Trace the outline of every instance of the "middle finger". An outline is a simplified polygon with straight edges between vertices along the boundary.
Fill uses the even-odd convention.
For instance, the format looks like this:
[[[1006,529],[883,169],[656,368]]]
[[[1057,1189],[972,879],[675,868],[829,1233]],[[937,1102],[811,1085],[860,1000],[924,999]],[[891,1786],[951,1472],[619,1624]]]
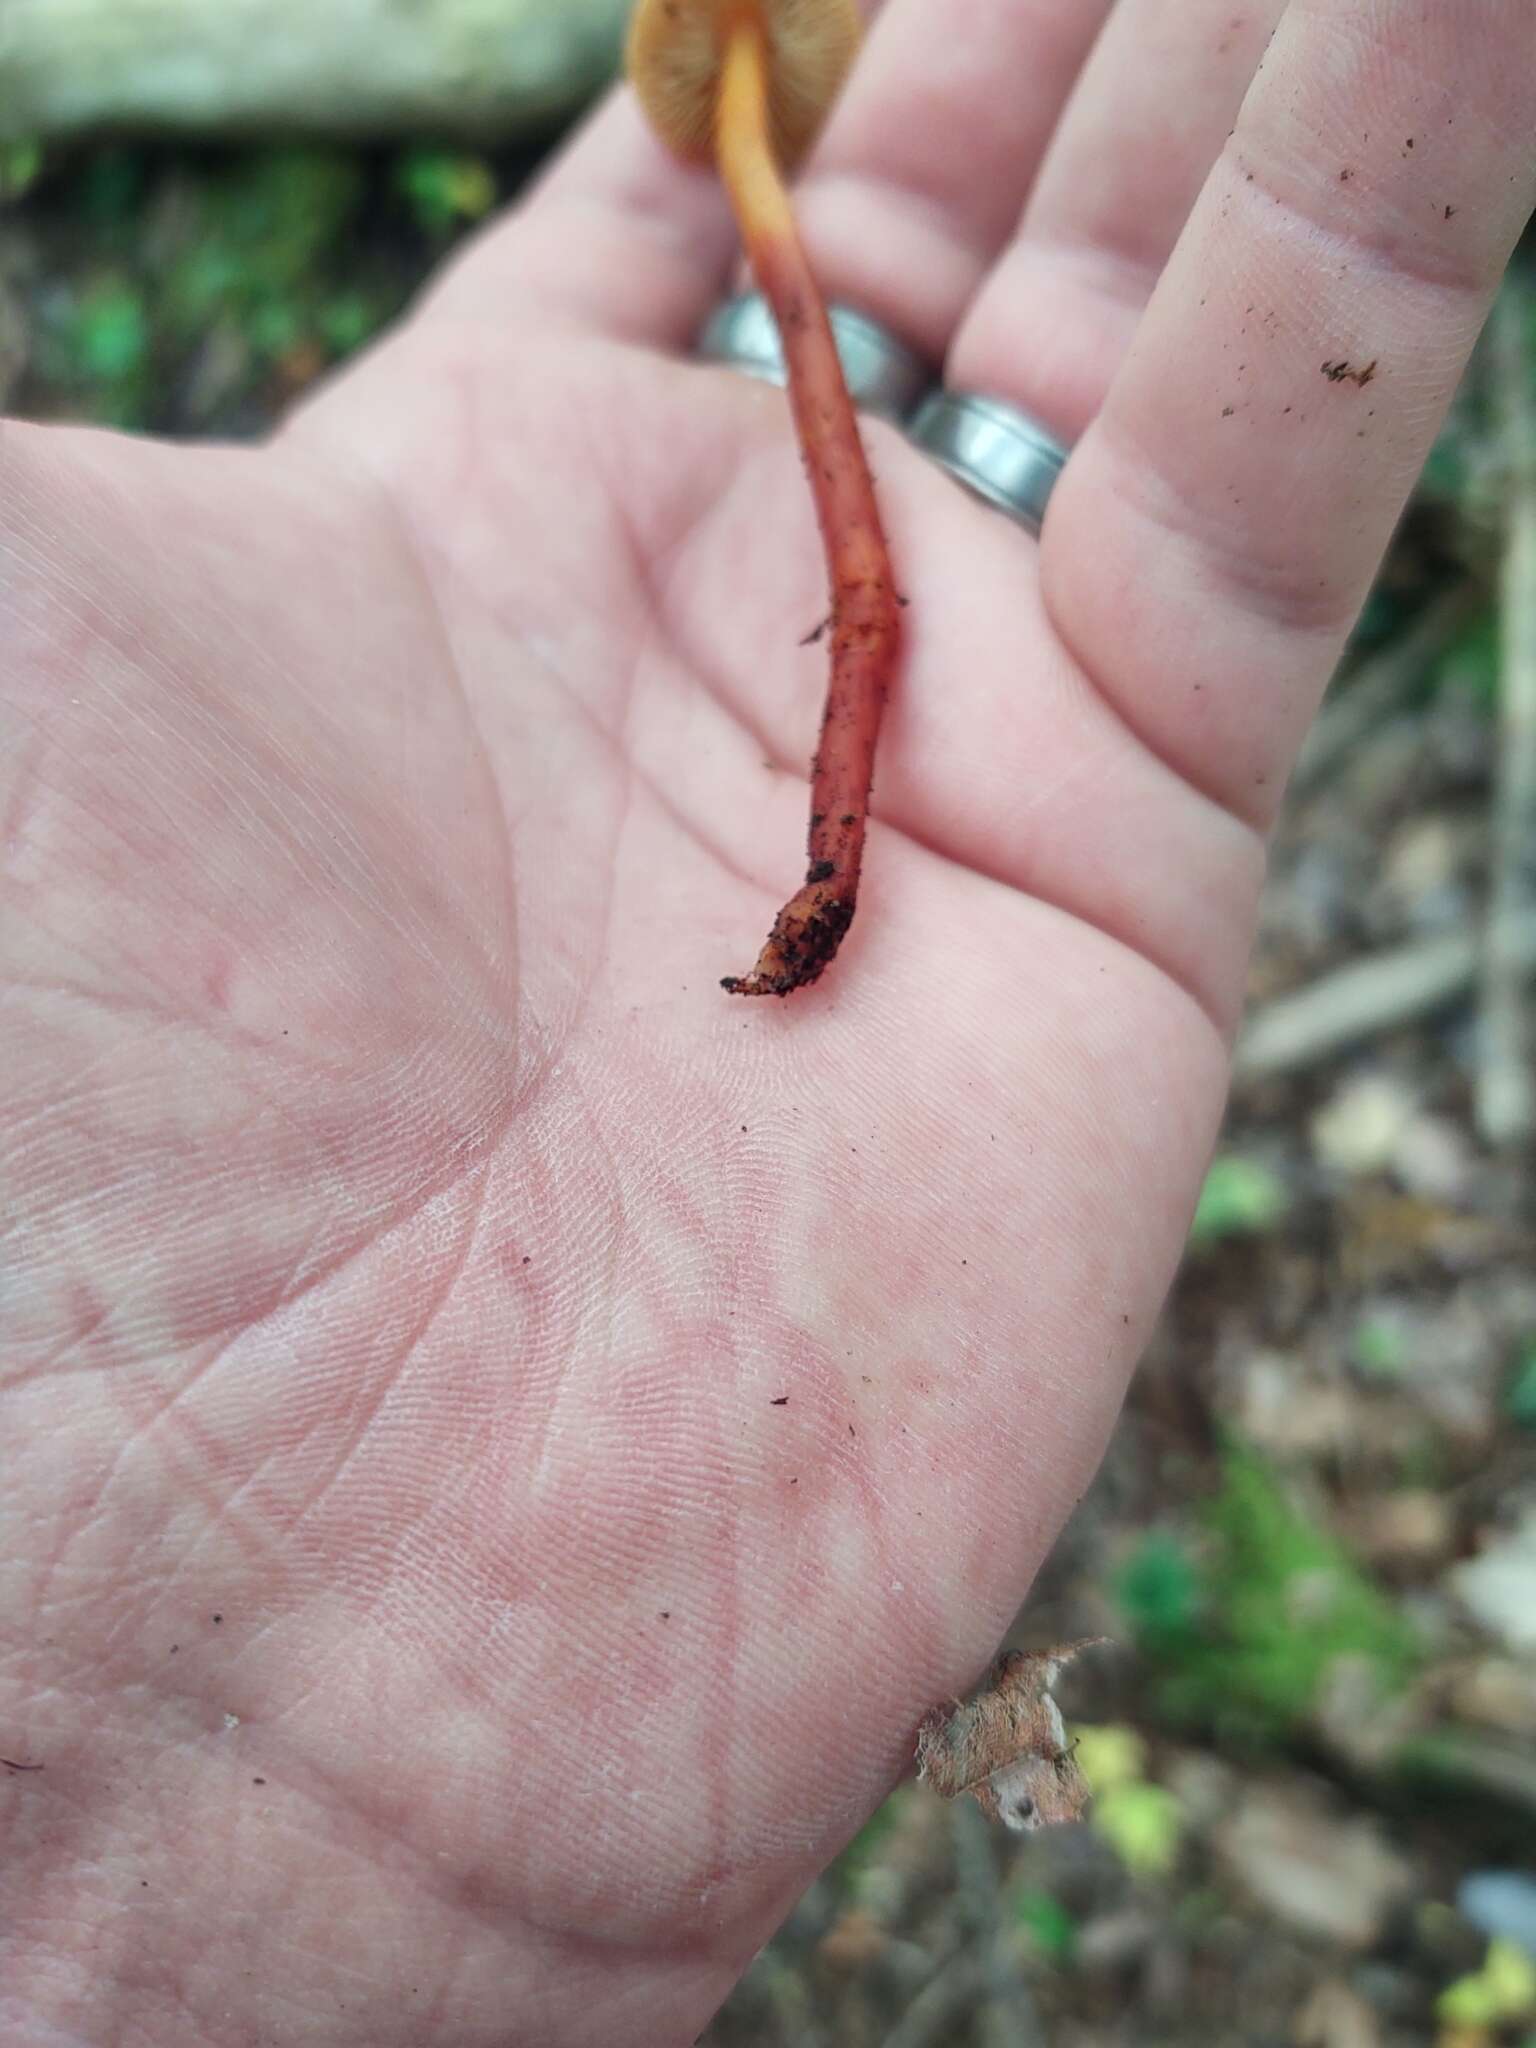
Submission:
[[[946,377],[956,388],[984,391],[1018,403],[1070,444],[1099,407],[1196,198],[1230,129],[1286,2],[1274,0],[1119,0],[1064,114],[1015,238],[987,281],[956,338]]]

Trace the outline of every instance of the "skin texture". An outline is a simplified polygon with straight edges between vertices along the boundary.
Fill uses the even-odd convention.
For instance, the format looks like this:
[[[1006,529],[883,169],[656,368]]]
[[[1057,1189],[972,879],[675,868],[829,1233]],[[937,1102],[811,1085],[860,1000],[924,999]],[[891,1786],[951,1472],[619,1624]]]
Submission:
[[[976,1678],[1094,1464],[1173,1264],[1219,1115],[1268,823],[1289,762],[1531,204],[1536,91],[1527,0],[1306,0],[1269,27],[1198,0],[1123,0],[1064,118],[1101,6],[891,0],[804,186],[805,234],[822,284],[949,353],[951,373],[1084,431],[1038,548],[875,427],[873,461],[914,610],[906,677],[887,719],[865,906],[834,976],[788,1005],[735,1005],[712,984],[720,949],[768,915],[803,820],[823,574],[780,394],[675,359],[730,275],[735,245],[717,185],[668,163],[626,101],[603,111],[533,198],[445,278],[414,322],[259,451],[196,451],[17,427],[0,441],[0,1120],[4,1215],[0,1705],[0,1767],[0,2038],[43,2048],[395,2048],[687,2041],[790,1901],[906,1765],[923,1711]],[[1380,363],[1364,389],[1318,374],[1338,358]]]

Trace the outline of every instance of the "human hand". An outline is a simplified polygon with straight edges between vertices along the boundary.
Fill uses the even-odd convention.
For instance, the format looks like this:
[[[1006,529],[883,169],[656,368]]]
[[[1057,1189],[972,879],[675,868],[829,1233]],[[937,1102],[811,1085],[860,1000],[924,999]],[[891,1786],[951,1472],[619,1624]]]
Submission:
[[[1122,1],[1086,66],[1108,0],[890,0],[800,194],[822,284],[1080,443],[1037,547],[878,425],[868,438],[903,589],[908,656],[885,726],[860,916],[826,980],[780,1006],[723,996],[795,872],[824,659],[796,644],[822,610],[821,560],[781,394],[678,358],[728,278],[733,240],[717,188],[665,161],[626,99],[602,112],[526,204],[455,266],[412,323],[255,453],[11,427],[0,479],[6,715],[0,1088],[8,1177],[2,1753],[43,1769],[5,1775],[3,2032],[28,2043],[574,2043],[687,2039],[792,1899],[904,1767],[922,1710],[974,1677],[1092,1469],[1171,1271],[1217,1123],[1269,823],[1296,747],[1532,202],[1536,75],[1526,3]]]

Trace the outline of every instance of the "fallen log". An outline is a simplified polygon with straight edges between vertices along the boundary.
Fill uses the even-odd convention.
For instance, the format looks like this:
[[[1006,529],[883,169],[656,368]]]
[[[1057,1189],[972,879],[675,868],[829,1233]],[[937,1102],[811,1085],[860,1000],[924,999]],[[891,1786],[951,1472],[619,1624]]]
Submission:
[[[588,101],[616,71],[629,0],[301,0],[4,0],[0,7],[0,142],[111,132],[218,137],[251,132],[356,138],[427,134],[490,145],[546,130]]]

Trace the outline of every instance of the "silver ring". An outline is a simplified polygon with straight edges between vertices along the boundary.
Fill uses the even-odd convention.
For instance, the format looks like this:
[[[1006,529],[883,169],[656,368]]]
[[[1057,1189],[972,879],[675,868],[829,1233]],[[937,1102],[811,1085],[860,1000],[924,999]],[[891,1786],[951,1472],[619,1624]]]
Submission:
[[[939,390],[931,392],[919,407],[907,430],[914,444],[950,472],[965,488],[1038,535],[1046,505],[1070,452],[1025,413],[1000,400],[976,394]]]
[[[932,371],[919,355],[886,329],[848,305],[831,304],[828,315],[851,396],[856,406],[901,424],[935,380]],[[754,291],[725,301],[714,310],[699,337],[698,352],[703,359],[723,363],[782,387],[787,374],[777,325],[765,299]]]

